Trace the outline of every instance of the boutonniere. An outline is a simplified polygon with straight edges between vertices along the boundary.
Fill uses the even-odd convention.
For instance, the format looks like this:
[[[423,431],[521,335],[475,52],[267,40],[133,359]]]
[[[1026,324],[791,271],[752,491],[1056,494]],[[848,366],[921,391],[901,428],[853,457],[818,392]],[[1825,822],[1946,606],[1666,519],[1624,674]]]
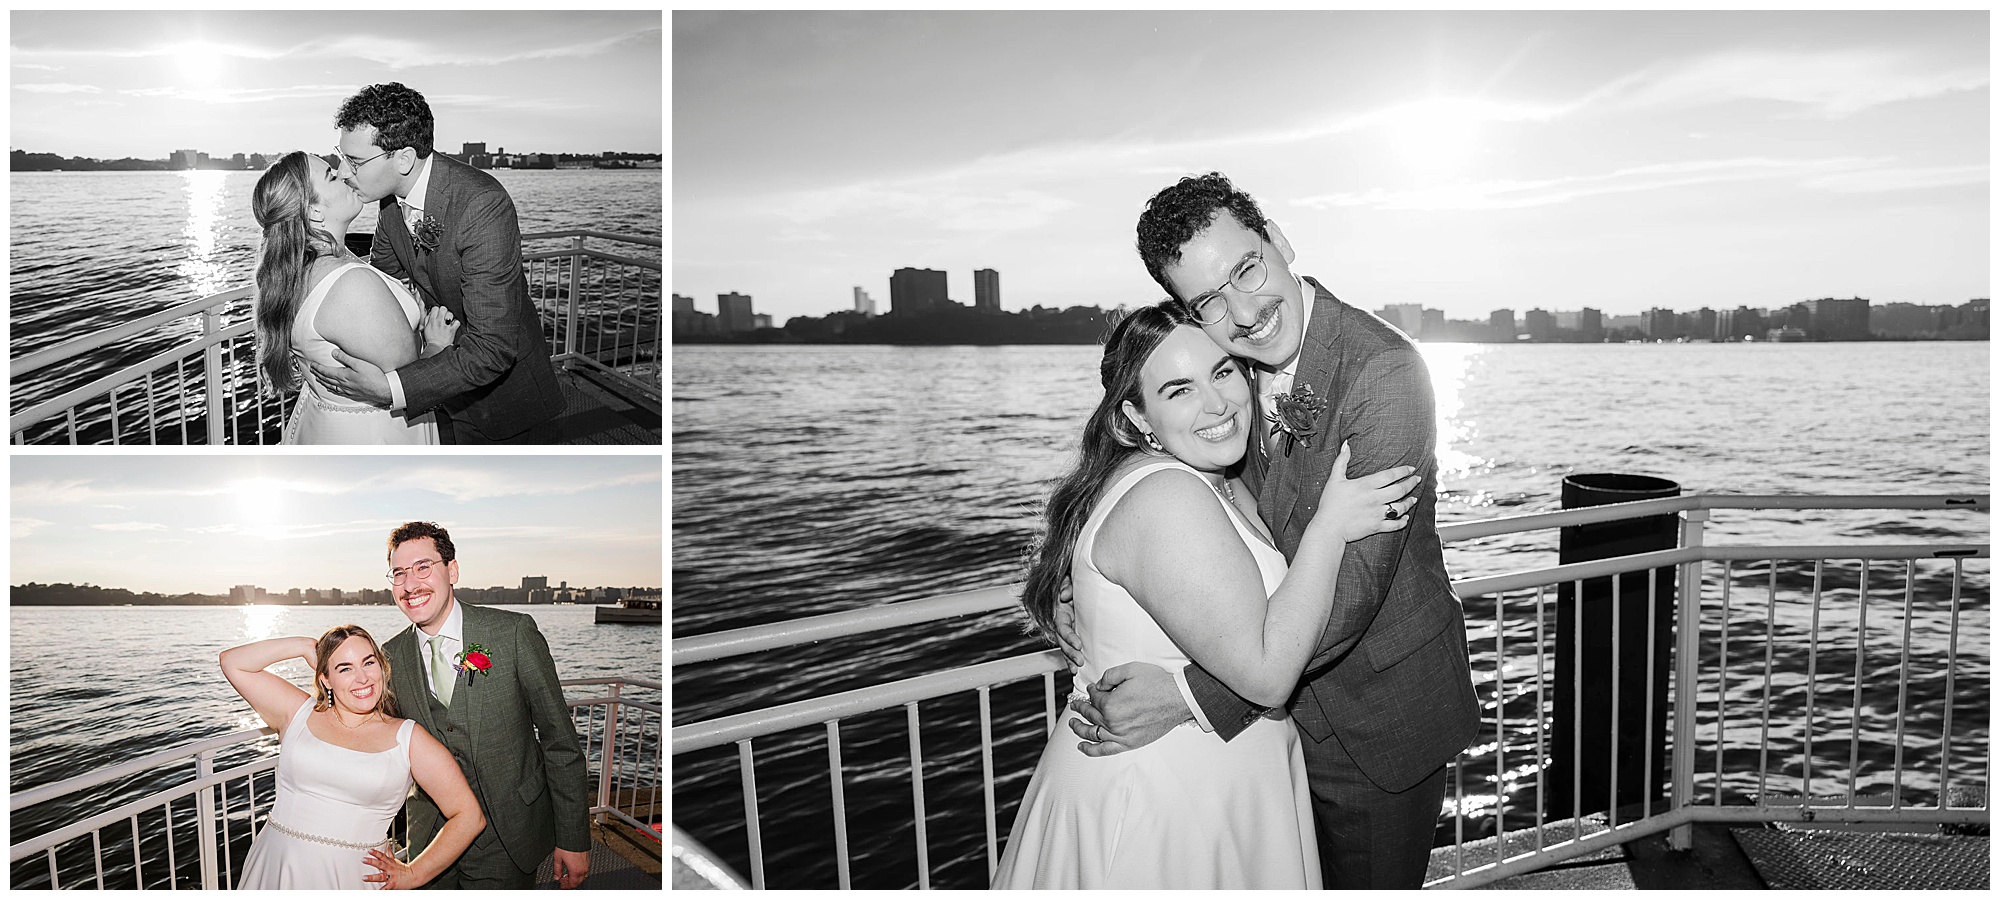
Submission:
[[[1319,416],[1327,407],[1326,401],[1316,395],[1310,386],[1302,384],[1295,391],[1275,394],[1272,399],[1275,409],[1266,412],[1266,417],[1283,436],[1284,441],[1283,452],[1289,457],[1294,444],[1303,445],[1310,449],[1310,440],[1319,435]]]
[[[436,220],[426,213],[416,224],[413,235],[416,246],[423,251],[436,251],[442,231],[442,227]]]
[[[454,666],[455,670],[466,674],[469,686],[477,675],[490,672],[493,664],[489,654],[483,646],[477,643],[470,643],[465,650],[457,655],[457,661]]]

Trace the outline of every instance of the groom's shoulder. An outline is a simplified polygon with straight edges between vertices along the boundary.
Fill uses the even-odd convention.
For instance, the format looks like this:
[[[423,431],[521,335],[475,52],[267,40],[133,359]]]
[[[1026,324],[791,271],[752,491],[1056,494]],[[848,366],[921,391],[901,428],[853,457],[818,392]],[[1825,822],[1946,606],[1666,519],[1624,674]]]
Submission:
[[[1397,350],[1415,352],[1414,344],[1405,333],[1380,317],[1334,295],[1315,280],[1318,291],[1315,301],[1315,312],[1309,331],[1315,326],[1331,329],[1333,343],[1344,346],[1348,353],[1371,356],[1378,353]],[[1329,303],[1328,315],[1324,319],[1318,314],[1319,304]]]
[[[442,154],[437,154],[438,163],[453,171],[453,179],[462,189],[480,193],[496,192],[511,203],[511,196],[497,178],[486,171],[458,161]]]

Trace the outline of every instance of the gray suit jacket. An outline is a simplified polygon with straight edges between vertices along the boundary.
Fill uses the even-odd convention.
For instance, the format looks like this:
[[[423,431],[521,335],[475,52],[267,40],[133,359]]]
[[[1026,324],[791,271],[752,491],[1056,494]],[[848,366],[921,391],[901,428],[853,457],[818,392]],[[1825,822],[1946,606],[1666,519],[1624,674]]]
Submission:
[[[529,301],[522,265],[519,225],[512,199],[493,176],[434,152],[425,212],[441,229],[435,250],[417,248],[394,195],[382,199],[370,263],[393,277],[411,279],[427,306],[443,305],[463,324],[452,346],[437,355],[415,361],[397,370],[408,410],[413,416],[441,407],[451,417],[456,432],[461,423],[472,430],[460,443],[511,437],[558,416],[565,406],[536,310]]]
[[[518,868],[533,872],[556,846],[583,852],[591,848],[587,813],[591,805],[586,762],[546,642],[530,615],[462,604],[464,645],[480,644],[490,653],[492,670],[472,677],[460,673],[449,713],[442,715],[430,694],[420,640],[413,625],[398,633],[383,647],[392,667],[392,682],[401,710],[452,750],[488,821]],[[411,853],[426,847],[443,824],[437,806],[421,789],[414,789],[408,804]]]
[[[1261,440],[1253,440],[1246,478],[1259,493],[1261,514],[1288,560],[1293,558],[1344,440],[1352,447],[1351,473],[1370,473],[1395,465],[1414,465],[1422,479],[1408,528],[1349,543],[1340,566],[1331,617],[1289,706],[1297,726],[1317,742],[1336,737],[1369,779],[1386,791],[1403,791],[1451,760],[1473,737],[1481,719],[1470,681],[1461,604],[1451,589],[1435,524],[1435,406],[1430,379],[1421,357],[1403,334],[1372,315],[1342,302],[1309,277],[1315,296],[1294,384],[1311,386],[1329,405],[1320,417],[1321,436],[1270,459]],[[1189,686],[1213,727],[1227,740],[1262,713],[1195,664],[1187,669]]]

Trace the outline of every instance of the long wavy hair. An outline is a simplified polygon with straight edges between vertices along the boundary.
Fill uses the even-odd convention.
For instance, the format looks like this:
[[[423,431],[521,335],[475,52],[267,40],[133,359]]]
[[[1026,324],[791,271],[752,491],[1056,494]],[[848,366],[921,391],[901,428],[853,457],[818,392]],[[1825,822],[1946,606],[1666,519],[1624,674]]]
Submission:
[[[329,656],[350,637],[360,637],[367,641],[380,666],[379,699],[376,708],[389,718],[401,718],[391,684],[391,672],[389,659],[374,638],[359,625],[348,624],[331,628],[317,639],[315,649],[317,662],[314,674],[314,711],[323,711],[332,707],[333,701],[325,680],[329,675]]]
[[[1106,482],[1118,465],[1143,446],[1141,432],[1120,409],[1127,400],[1143,411],[1145,407],[1140,370],[1167,335],[1179,326],[1196,324],[1184,305],[1172,298],[1158,304],[1137,309],[1116,322],[1105,342],[1099,372],[1104,394],[1084,425],[1077,462],[1055,485],[1043,507],[1045,528],[1027,552],[1028,573],[1021,600],[1032,628],[1055,643],[1054,611],[1063,582],[1069,578],[1076,544]]]
[[[261,230],[261,248],[255,276],[256,288],[254,306],[258,337],[259,364],[269,385],[280,394],[297,390],[299,378],[292,350],[291,329],[308,289],[307,276],[315,258],[336,253],[331,233],[313,226],[308,215],[316,198],[305,151],[292,151],[281,158],[262,174],[252,194],[252,212]]]

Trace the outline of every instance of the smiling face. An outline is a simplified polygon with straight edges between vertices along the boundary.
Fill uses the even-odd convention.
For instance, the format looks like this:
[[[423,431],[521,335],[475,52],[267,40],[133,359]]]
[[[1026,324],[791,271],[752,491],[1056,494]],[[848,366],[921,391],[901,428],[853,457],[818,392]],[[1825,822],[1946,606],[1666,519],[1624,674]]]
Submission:
[[[1272,369],[1283,368],[1300,351],[1305,328],[1303,299],[1299,284],[1289,268],[1295,253],[1275,223],[1267,221],[1268,242],[1241,224],[1226,210],[1218,210],[1213,222],[1182,246],[1180,259],[1162,270],[1176,296],[1186,301],[1219,288],[1228,312],[1217,322],[1202,328],[1218,347]],[[1266,271],[1263,285],[1247,293],[1227,283],[1246,257],[1261,250]]]
[[[1166,336],[1141,368],[1140,385],[1143,408],[1128,401],[1121,409],[1142,432],[1151,432],[1171,455],[1197,469],[1216,473],[1242,459],[1251,424],[1251,388],[1239,363],[1194,326],[1181,325]]]
[[[347,637],[324,661],[321,683],[338,706],[349,712],[364,715],[374,710],[381,701],[387,689],[385,670],[376,648],[369,638],[358,634]]]
[[[433,539],[421,537],[404,541],[393,550],[389,560],[392,571],[402,573],[401,581],[392,583],[392,592],[397,605],[417,627],[433,635],[444,625],[453,603],[453,588],[459,576],[455,559],[448,563],[443,562]]]
[[[319,213],[327,223],[344,228],[358,216],[362,209],[362,200],[354,188],[341,179],[335,169],[318,156],[307,154],[310,182],[314,192],[313,210]]]

